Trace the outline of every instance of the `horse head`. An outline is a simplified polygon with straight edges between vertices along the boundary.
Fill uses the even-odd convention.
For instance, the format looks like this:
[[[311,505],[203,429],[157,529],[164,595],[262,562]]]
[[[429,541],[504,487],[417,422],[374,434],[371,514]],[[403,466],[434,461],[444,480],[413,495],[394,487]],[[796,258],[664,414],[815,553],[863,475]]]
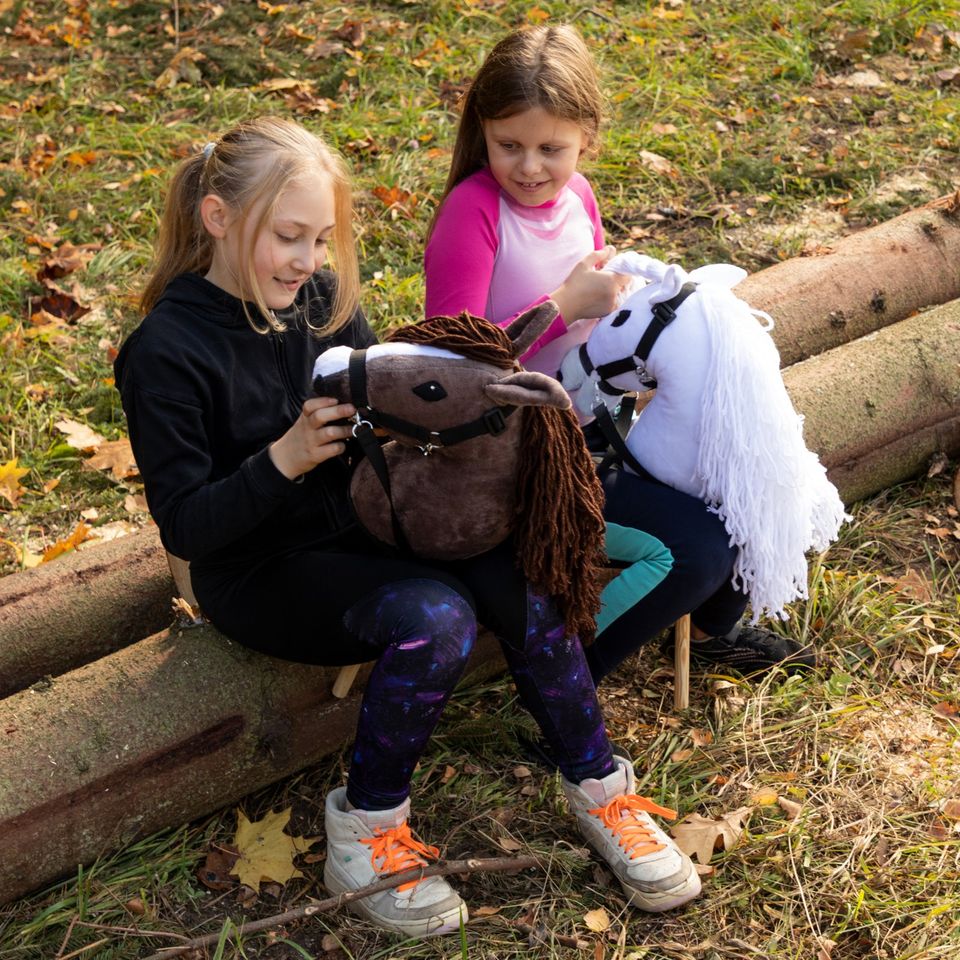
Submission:
[[[624,391],[657,389],[633,424],[626,438],[626,449],[638,465],[656,479],[701,500],[724,521],[732,543],[739,547],[733,582],[750,595],[755,618],[767,610],[782,615],[785,602],[806,595],[806,549],[823,549],[836,536],[845,512],[818,459],[802,442],[802,419],[795,413],[779,372],[779,356],[769,332],[773,320],[738,299],[731,289],[747,274],[730,264],[713,264],[690,271],[633,253],[614,258],[606,268],[639,278],[618,309],[601,319],[582,348],[568,353],[561,368],[564,386],[576,388],[575,403],[581,411],[617,406]]]
[[[517,360],[557,317],[557,306],[549,301],[522,314],[504,330],[472,316],[436,317],[398,330],[385,342],[357,352],[340,346],[327,351],[315,361],[315,392],[353,403],[357,410],[355,431],[364,439],[369,455],[355,467],[350,494],[360,522],[375,538],[388,544],[405,545],[418,557],[451,561],[483,553],[512,536],[518,565],[530,582],[556,599],[570,632],[590,635],[599,598],[595,572],[602,555],[603,531],[600,488],[566,392],[554,378],[521,368]],[[380,428],[390,438],[381,448],[372,442],[370,423]]]

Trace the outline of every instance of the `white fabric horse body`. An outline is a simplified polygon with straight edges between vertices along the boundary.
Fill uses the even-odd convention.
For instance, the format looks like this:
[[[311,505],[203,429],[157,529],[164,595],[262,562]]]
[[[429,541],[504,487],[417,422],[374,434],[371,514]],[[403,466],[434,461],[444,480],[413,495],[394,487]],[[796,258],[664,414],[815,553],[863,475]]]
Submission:
[[[656,380],[656,393],[634,422],[625,441],[628,449],[642,467],[661,482],[703,500],[722,520],[738,553],[732,584],[750,596],[754,623],[765,612],[786,618],[785,603],[807,596],[807,549],[823,550],[835,538],[846,515],[837,492],[815,454],[807,449],[802,438],[802,418],[795,412],[782,380],[776,346],[754,311],[731,291],[747,273],[731,264],[714,264],[691,271],[629,252],[610,260],[607,269],[639,278],[621,306],[596,325],[585,346],[594,367],[632,355],[652,316],[652,306],[672,299],[689,280],[698,286],[677,309],[676,318],[662,330],[641,368],[607,378],[607,385],[624,391],[647,390],[646,380]],[[587,374],[576,350],[569,351],[561,367],[561,378],[581,413],[586,414],[599,402],[615,408],[620,397],[602,392],[596,369]]]

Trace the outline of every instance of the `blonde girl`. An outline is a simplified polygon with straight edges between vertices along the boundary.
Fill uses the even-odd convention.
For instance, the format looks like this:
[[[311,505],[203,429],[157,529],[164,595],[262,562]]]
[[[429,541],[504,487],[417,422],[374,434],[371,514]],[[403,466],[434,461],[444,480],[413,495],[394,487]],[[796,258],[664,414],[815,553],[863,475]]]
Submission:
[[[194,591],[206,615],[227,637],[264,654],[302,663],[332,665],[376,661],[365,689],[347,786],[336,788],[326,798],[325,885],[334,893],[357,889],[386,874],[424,863],[439,852],[414,838],[408,825],[411,776],[475,643],[478,615],[497,632],[520,694],[560,759],[565,784],[582,808],[615,803],[638,806],[623,846],[610,855],[628,878],[635,857],[658,863],[654,884],[634,884],[631,895],[660,910],[688,898],[697,875],[646,814],[643,800],[604,787],[616,766],[579,642],[568,634],[552,600],[531,589],[514,566],[512,544],[455,564],[429,564],[384,551],[357,527],[347,498],[352,456],[346,445],[353,406],[309,395],[314,361],[329,346],[367,347],[375,339],[357,305],[357,269],[351,233],[350,181],[342,162],[316,135],[285,119],[261,118],[240,124],[182,163],[174,175],[161,228],[157,260],[142,299],[147,314],[120,350],[114,369],[150,508],[166,549],[190,562]],[[356,901],[354,908],[384,929],[410,937],[457,932],[468,908],[444,878],[432,877]],[[339,273],[324,269],[330,246]]]

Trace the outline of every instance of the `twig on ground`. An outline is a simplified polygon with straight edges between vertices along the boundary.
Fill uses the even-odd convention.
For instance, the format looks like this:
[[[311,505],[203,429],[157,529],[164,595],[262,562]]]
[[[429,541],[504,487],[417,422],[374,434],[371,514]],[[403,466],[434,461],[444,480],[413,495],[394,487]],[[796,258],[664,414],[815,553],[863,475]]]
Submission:
[[[346,904],[414,880],[435,876],[519,870],[540,866],[540,862],[534,855],[512,858],[468,859],[451,861],[420,869],[414,869],[395,874],[355,891],[349,892],[275,915],[234,927],[230,935],[231,939],[244,935],[282,926],[321,913],[331,912]],[[193,939],[178,945],[165,948],[149,956],[145,960],[164,960],[219,941],[221,932]]]
[[[507,920],[507,925],[534,939],[539,943],[547,943],[554,942],[559,945],[579,949],[585,949],[591,945],[588,941],[582,940],[576,936],[555,933],[541,926],[536,927],[532,925],[518,920],[516,921]]]

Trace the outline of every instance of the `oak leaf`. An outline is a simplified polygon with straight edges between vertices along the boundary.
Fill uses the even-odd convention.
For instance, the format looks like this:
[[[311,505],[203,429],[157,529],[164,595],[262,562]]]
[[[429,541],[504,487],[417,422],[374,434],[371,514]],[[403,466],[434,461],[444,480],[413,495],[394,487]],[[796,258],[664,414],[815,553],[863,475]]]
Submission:
[[[290,807],[280,811],[270,812],[260,821],[250,822],[242,811],[238,810],[238,824],[234,844],[240,854],[231,871],[243,884],[258,892],[261,881],[266,880],[284,884],[289,880],[303,875],[293,864],[293,858],[317,842],[319,838],[292,837],[282,831],[290,819]]]
[[[84,462],[84,466],[93,469],[105,470],[109,469],[114,477],[119,480],[137,476],[139,472],[132,450],[129,439],[122,438],[115,441],[108,441],[101,443],[95,454]]]
[[[695,813],[689,815],[674,826],[671,830],[679,848],[689,855],[695,855],[698,861],[703,864],[708,863],[715,849],[731,850],[739,840],[743,832],[744,822],[751,813],[752,807],[741,807],[716,819],[707,818]]]

